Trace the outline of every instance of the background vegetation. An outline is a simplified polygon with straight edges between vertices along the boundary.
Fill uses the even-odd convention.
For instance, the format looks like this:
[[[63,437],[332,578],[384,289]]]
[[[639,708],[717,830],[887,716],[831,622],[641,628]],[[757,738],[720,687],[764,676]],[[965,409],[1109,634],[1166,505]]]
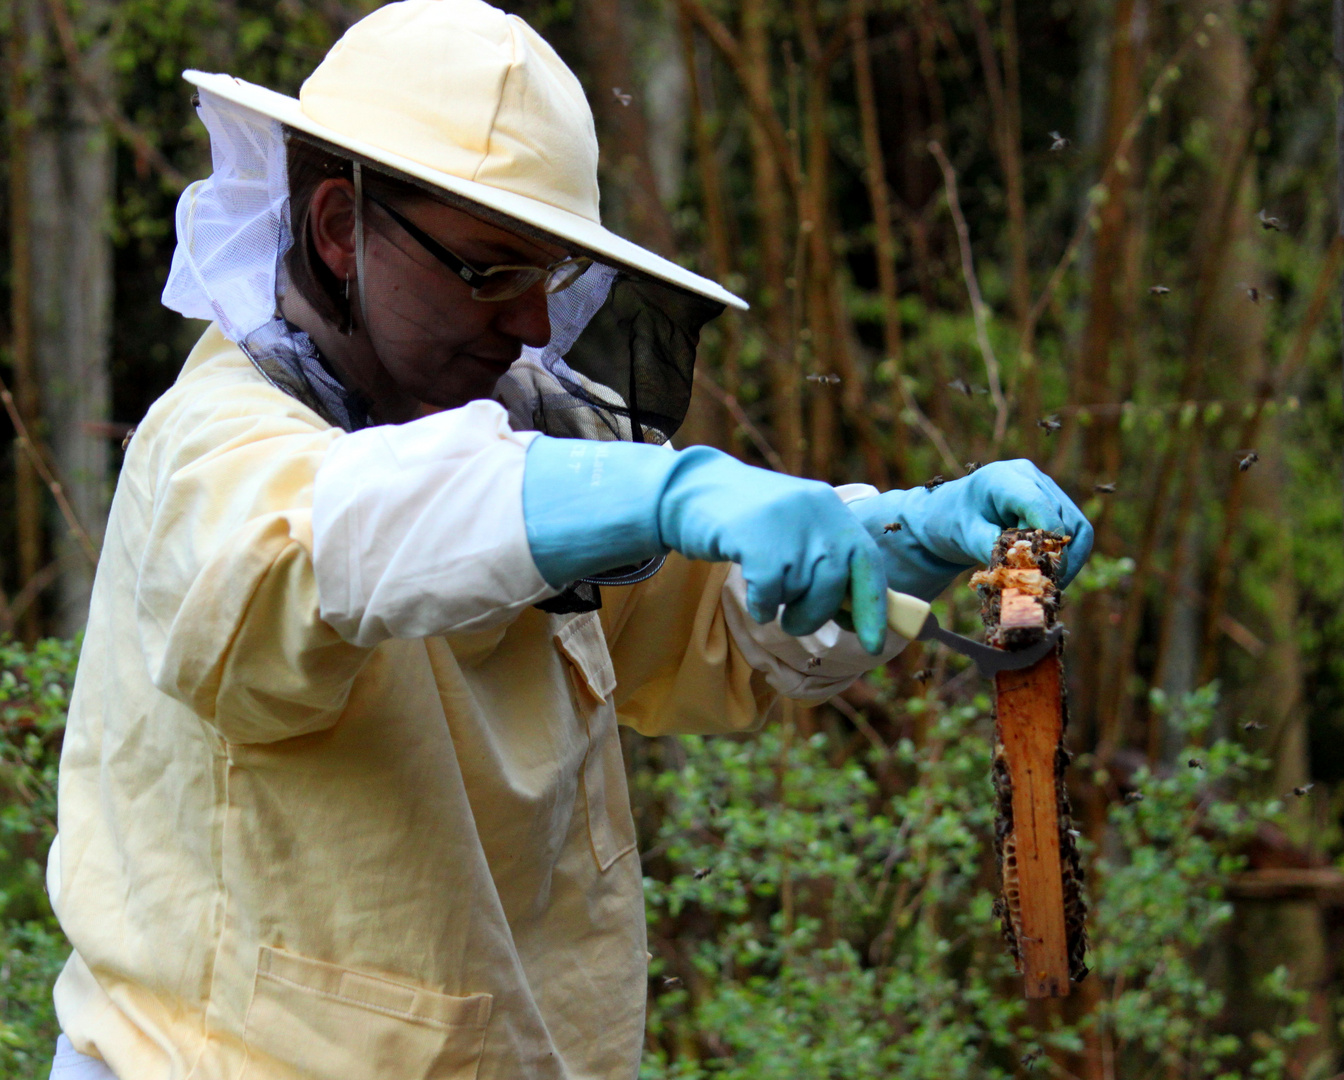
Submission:
[[[753,462],[829,480],[908,486],[1000,457],[1030,456],[1055,476],[1098,524],[1098,554],[1069,606],[1072,794],[1087,857],[1094,973],[1066,1002],[1024,1004],[993,925],[987,701],[975,676],[947,654],[915,648],[822,708],[791,710],[779,725],[750,740],[630,742],[654,949],[647,1077],[832,1076],[1331,1077],[1340,1072],[1341,782],[1344,777],[1344,523],[1334,115],[1340,88],[1326,0],[1080,0],[1074,3],[946,0],[521,0],[504,4],[538,25],[585,81],[600,127],[607,223],[741,291],[753,310],[721,319],[706,337],[685,441],[713,442]],[[40,863],[51,835],[53,769],[76,648],[39,636],[76,633],[122,436],[171,381],[198,329],[157,305],[173,246],[172,208],[183,183],[208,171],[208,153],[180,69],[224,70],[291,93],[368,0],[7,0],[6,57],[3,372],[12,390],[0,488],[0,630],[16,636],[0,658],[0,1077],[37,1076],[55,1030],[46,989],[64,951],[43,896]],[[958,585],[939,614],[973,632],[974,598]]]

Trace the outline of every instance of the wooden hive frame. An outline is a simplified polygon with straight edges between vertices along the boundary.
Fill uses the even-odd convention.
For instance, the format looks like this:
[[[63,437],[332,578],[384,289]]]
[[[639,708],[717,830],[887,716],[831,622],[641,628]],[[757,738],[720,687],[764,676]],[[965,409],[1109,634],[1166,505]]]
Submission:
[[[996,739],[993,770],[997,809],[995,847],[1001,871],[1002,892],[995,906],[1028,998],[1067,996],[1073,983],[1085,977],[1086,930],[1081,868],[1063,776],[1070,758],[1062,743],[1068,720],[1061,645],[1028,669],[1000,672],[995,679]],[[1036,645],[1055,623],[1059,605],[1060,552],[1068,539],[1041,531],[1005,530],[997,544],[988,570],[974,574],[971,584],[979,590],[990,644],[1010,650]]]

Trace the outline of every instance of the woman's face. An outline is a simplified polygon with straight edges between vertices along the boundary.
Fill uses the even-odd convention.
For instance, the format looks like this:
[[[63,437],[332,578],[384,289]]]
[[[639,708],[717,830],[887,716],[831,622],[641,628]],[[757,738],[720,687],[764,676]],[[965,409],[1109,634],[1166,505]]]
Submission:
[[[364,296],[369,312],[359,311],[354,245],[353,186],[343,180],[326,181],[315,192],[309,217],[317,252],[340,281],[348,277],[355,314],[356,333],[318,341],[319,347],[374,404],[378,419],[393,420],[490,396],[498,379],[519,356],[523,346],[544,347],[551,332],[543,281],[515,298],[496,302],[475,300],[470,286],[433,256],[366,195],[363,210],[365,235]],[[428,198],[398,199],[393,208],[478,271],[501,264],[545,267],[566,255],[562,249],[526,239]]]

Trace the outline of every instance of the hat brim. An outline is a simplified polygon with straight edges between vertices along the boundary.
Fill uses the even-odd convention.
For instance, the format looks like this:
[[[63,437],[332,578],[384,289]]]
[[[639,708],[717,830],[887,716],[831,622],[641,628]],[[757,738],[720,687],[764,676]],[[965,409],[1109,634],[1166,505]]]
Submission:
[[[545,240],[556,241],[579,254],[663,281],[725,305],[744,310],[748,303],[717,284],[621,237],[586,218],[538,200],[450,174],[344,134],[309,118],[302,110],[299,100],[228,75],[186,70],[183,77],[201,89],[274,120],[364,163],[397,173],[477,215],[495,219],[501,226]]]

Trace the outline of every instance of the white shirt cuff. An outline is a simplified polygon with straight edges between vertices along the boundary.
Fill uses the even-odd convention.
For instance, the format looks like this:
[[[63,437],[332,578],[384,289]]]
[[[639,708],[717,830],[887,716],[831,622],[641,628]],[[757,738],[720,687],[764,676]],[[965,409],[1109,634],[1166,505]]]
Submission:
[[[485,629],[506,622],[527,606],[557,593],[541,576],[532,559],[523,516],[522,488],[526,449],[536,432],[512,432],[501,405],[483,399],[403,424],[373,427],[337,438],[317,471],[313,505],[314,563],[322,618],[349,642],[368,647],[392,637],[414,638]]]

